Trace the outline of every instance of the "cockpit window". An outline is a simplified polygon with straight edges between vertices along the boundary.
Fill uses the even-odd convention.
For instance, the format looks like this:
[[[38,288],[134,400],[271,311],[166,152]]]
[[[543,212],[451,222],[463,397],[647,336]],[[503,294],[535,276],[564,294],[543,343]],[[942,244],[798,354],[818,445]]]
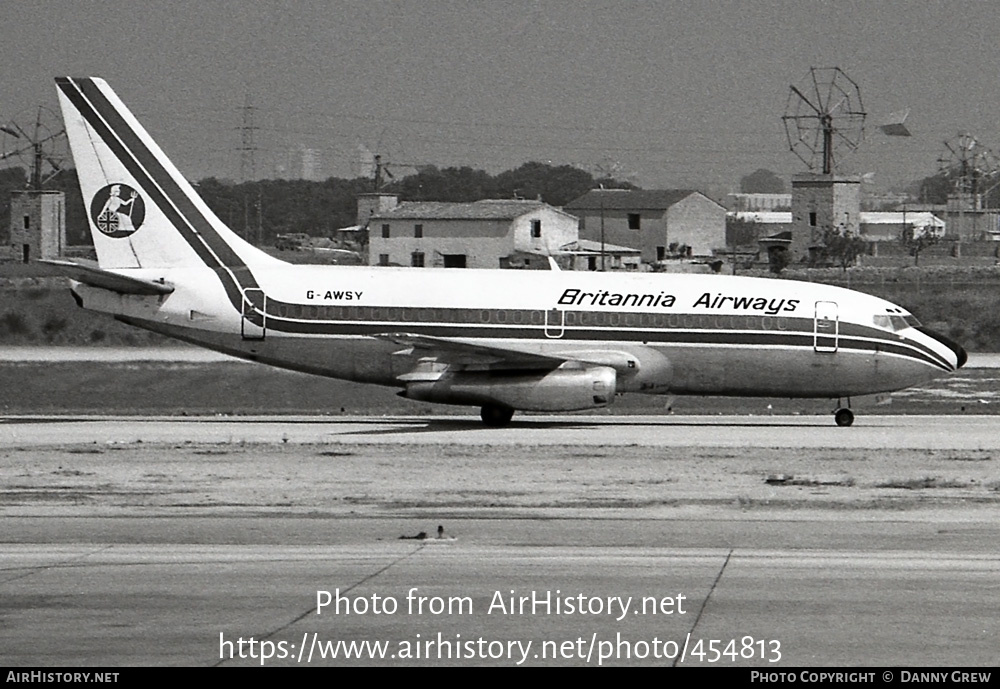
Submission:
[[[889,317],[890,316],[878,314],[873,317],[873,321],[876,326],[887,330],[891,330],[892,328]]]
[[[892,327],[893,331],[899,331],[905,329],[909,326],[904,317],[897,315],[891,315],[890,320]]]
[[[920,327],[920,322],[913,316],[908,314],[904,315],[890,314],[878,314],[873,317],[873,321],[876,326],[890,331],[895,332],[911,327]]]

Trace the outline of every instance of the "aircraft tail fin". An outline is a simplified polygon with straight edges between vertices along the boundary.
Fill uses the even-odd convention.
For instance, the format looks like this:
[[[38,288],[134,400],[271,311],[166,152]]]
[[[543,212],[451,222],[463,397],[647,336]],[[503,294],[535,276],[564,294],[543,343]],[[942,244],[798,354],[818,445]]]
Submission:
[[[248,268],[281,263],[243,240],[215,215],[103,79],[60,77],[56,81],[67,134],[77,171],[99,265],[103,269],[189,267],[207,265],[214,269]]]

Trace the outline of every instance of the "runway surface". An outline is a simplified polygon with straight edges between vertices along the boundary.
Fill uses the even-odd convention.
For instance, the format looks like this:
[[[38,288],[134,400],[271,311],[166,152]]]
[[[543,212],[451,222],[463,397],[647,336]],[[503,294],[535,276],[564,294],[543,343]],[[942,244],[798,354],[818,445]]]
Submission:
[[[0,542],[0,654],[9,665],[541,665],[932,666],[994,666],[1000,637],[1000,572],[997,463],[1000,421],[987,417],[860,417],[852,429],[837,428],[828,417],[525,417],[509,430],[482,429],[472,418],[77,419],[29,417],[0,419],[0,510],[5,526]]]
[[[980,449],[1000,449],[1000,416],[859,416],[851,428],[836,427],[831,415],[805,416],[657,416],[623,417],[566,415],[552,416],[520,415],[508,429],[486,429],[477,417],[432,416],[412,417],[133,417],[127,418],[91,416],[65,417],[0,417],[0,443],[21,446],[53,445],[70,441],[78,443],[195,442],[274,442],[356,444],[454,444],[472,446],[556,446],[560,445],[682,447],[692,445],[723,447]]]

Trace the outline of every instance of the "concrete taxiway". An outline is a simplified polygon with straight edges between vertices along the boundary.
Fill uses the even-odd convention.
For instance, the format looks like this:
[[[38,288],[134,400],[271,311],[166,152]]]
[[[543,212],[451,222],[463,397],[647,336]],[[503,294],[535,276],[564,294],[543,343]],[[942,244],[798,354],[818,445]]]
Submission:
[[[1000,632],[1000,567],[996,469],[1000,422],[989,417],[860,417],[853,429],[836,428],[827,417],[629,417],[527,417],[507,430],[482,429],[472,418],[322,418],[204,419],[5,418],[0,425],[3,534],[0,538],[0,654],[8,665],[509,665],[858,666],[993,666]]]

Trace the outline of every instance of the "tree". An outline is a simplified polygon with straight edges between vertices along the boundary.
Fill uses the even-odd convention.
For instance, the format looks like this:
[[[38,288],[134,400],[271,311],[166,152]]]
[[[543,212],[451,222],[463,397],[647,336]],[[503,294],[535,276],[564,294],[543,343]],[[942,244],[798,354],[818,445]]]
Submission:
[[[587,192],[595,187],[594,178],[590,173],[569,165],[554,166],[538,162],[528,162],[515,169],[501,173],[495,178],[498,198],[512,198],[516,195],[521,198],[532,199],[539,198],[552,206],[562,206]]]
[[[786,268],[790,261],[787,248],[782,246],[773,246],[768,249],[769,271],[775,274],[780,274]]]
[[[925,178],[920,182],[919,197],[922,202],[934,204],[942,204],[946,203],[949,195],[954,189],[954,184],[945,172],[939,172],[934,175]]]
[[[725,232],[726,244],[731,247],[746,247],[755,246],[757,242],[761,237],[763,230],[763,226],[758,222],[751,220],[746,220],[733,216],[727,215]]]
[[[435,166],[426,166],[419,170],[417,174],[408,176],[389,186],[388,190],[399,194],[403,201],[436,201],[461,203],[496,197],[497,190],[494,178],[484,171],[465,166],[440,169]]]
[[[726,244],[731,253],[732,273],[736,275],[738,249],[743,248],[744,250],[756,248],[757,243],[763,233],[763,227],[760,223],[750,220],[746,220],[727,214],[725,232]]]
[[[919,265],[919,254],[926,248],[938,243],[940,238],[935,234],[924,229],[918,233],[917,228],[908,222],[901,231],[900,240],[910,255],[914,257],[915,261],[915,266]]]
[[[777,174],[767,169],[760,168],[741,178],[740,185],[740,189],[742,193],[779,194],[785,193],[785,183]]]
[[[824,248],[822,254],[835,265],[839,265],[844,272],[848,267],[853,265],[866,248],[866,241],[850,230],[842,230],[830,228],[825,231],[823,237]]]

